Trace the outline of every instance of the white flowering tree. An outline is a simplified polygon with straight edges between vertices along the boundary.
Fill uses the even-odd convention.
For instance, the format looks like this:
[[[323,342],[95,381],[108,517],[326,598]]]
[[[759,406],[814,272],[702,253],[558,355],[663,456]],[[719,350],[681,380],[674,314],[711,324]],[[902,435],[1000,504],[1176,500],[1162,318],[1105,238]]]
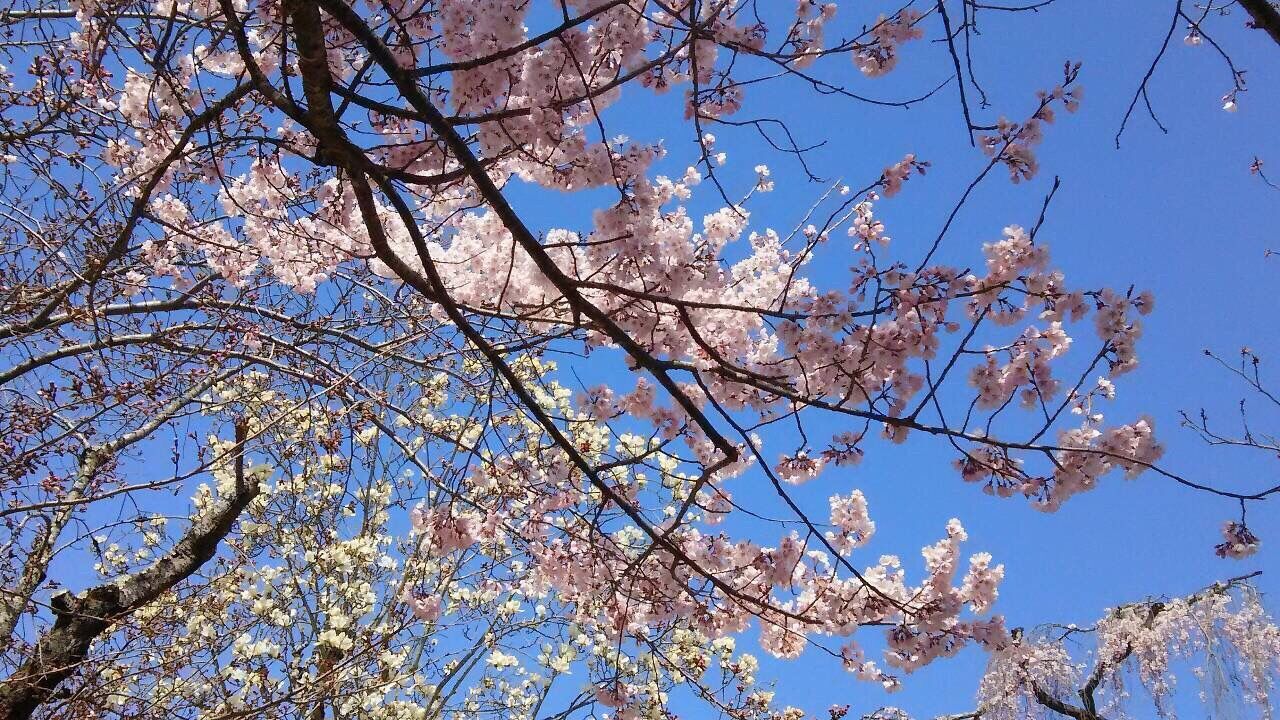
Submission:
[[[1004,569],[985,551],[966,553],[960,520],[923,539],[923,564],[860,556],[876,529],[866,498],[853,486],[831,495],[824,518],[803,513],[792,487],[899,443],[931,444],[950,454],[956,478],[1051,512],[1109,475],[1151,472],[1244,508],[1280,490],[1221,489],[1165,469],[1151,418],[1107,422],[1097,408],[1135,364],[1149,293],[1078,286],[1054,268],[1034,217],[973,250],[973,269],[938,261],[951,224],[921,247],[893,243],[875,208],[930,165],[910,154],[854,183],[826,186],[786,233],[752,223],[778,181],[762,162],[747,180],[726,170],[725,129],[752,129],[781,156],[807,161],[784,122],[741,115],[744,96],[766,80],[875,103],[817,70],[834,62],[861,78],[888,75],[912,44],[936,39],[949,49],[952,94],[893,102],[953,102],[986,166],[972,183],[1031,180],[1044,129],[1082,102],[1075,63],[1015,115],[989,121],[967,58],[980,15],[1039,10],[963,0],[905,4],[881,14],[829,4],[723,0],[281,0],[25,0],[0,13],[1,103],[3,253],[0,257],[0,495],[3,499],[0,718],[669,719],[684,702],[739,720],[800,720],[806,710],[776,705],[743,634],[780,659],[815,648],[860,679],[895,689],[914,670],[976,644],[991,656],[973,711],[955,717],[1111,717],[1124,709],[1129,666],[1164,708],[1174,657],[1231,662],[1231,687],[1266,713],[1280,655],[1280,635],[1245,577],[1182,598],[1118,607],[1089,628],[1009,630],[993,608]],[[1280,18],[1269,3],[1240,1],[1230,17],[1174,2],[1170,34],[1215,49],[1232,74],[1231,111],[1244,87],[1226,38],[1255,29],[1280,40]],[[667,91],[677,93],[694,154],[677,174],[655,169],[670,158],[662,137],[621,137],[611,128]],[[521,192],[564,197],[564,222],[541,225],[519,209]],[[1220,555],[1242,558],[1259,547],[1243,517],[1227,525]],[[771,496],[786,518],[748,524],[742,497]],[[848,268],[840,284],[817,279],[814,261]],[[1097,638],[1089,663],[1072,654],[1077,637]],[[1138,107],[1163,48],[1128,109]],[[697,220],[693,203],[717,205]]]

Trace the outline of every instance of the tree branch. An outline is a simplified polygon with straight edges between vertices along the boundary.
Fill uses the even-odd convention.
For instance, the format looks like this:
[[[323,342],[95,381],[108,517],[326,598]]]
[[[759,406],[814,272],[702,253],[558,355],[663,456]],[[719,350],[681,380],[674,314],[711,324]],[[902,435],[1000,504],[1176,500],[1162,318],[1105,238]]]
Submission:
[[[1252,19],[1251,24],[1254,28],[1264,30],[1280,46],[1280,11],[1268,0],[1239,0],[1239,4],[1249,13]]]
[[[186,533],[169,552],[141,571],[92,588],[78,595],[65,591],[52,596],[50,603],[56,615],[54,626],[39,640],[30,657],[0,685],[0,720],[25,720],[52,697],[60,683],[75,673],[87,656],[90,645],[113,624],[156,599],[192,574],[213,557],[221,540],[228,534],[237,519],[261,491],[258,479],[246,479],[243,455],[246,427],[239,423],[236,428],[237,451],[234,489],[225,501],[194,521]]]

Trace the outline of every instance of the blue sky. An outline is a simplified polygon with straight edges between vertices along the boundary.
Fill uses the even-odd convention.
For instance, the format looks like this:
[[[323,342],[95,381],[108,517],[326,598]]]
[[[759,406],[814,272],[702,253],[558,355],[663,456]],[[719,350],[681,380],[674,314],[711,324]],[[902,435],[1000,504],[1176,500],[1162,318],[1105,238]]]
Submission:
[[[1248,389],[1200,354],[1205,347],[1233,359],[1243,344],[1255,349],[1280,388],[1280,343],[1274,294],[1280,290],[1280,258],[1266,259],[1266,248],[1279,249],[1280,194],[1249,174],[1250,160],[1260,155],[1279,179],[1280,50],[1261,33],[1244,30],[1241,10],[1205,26],[1248,74],[1249,86],[1234,115],[1222,111],[1220,98],[1232,85],[1227,69],[1211,48],[1183,46],[1181,25],[1148,91],[1169,133],[1161,133],[1139,108],[1118,151],[1113,143],[1122,115],[1168,28],[1173,4],[1148,0],[1061,0],[1038,13],[986,13],[973,64],[993,104],[974,119],[986,125],[1002,114],[1021,119],[1035,106],[1034,91],[1057,83],[1064,60],[1082,60],[1085,101],[1079,114],[1060,114],[1038,151],[1042,173],[1031,182],[1013,186],[997,168],[956,219],[938,260],[964,265],[980,262],[980,243],[996,240],[1005,224],[1033,225],[1055,174],[1062,182],[1040,236],[1073,286],[1151,289],[1157,297],[1157,312],[1147,318],[1139,368],[1118,382],[1119,397],[1105,412],[1117,423],[1148,412],[1168,450],[1163,464],[1187,477],[1237,491],[1276,485],[1276,459],[1255,453],[1206,448],[1191,432],[1177,428],[1177,412],[1204,407],[1230,430],[1236,404]],[[1013,627],[1051,621],[1087,623],[1111,605],[1153,595],[1187,593],[1220,578],[1266,569],[1259,586],[1279,590],[1277,499],[1251,508],[1250,525],[1263,539],[1262,552],[1242,563],[1218,560],[1212,553],[1221,523],[1239,513],[1231,502],[1188,490],[1150,474],[1129,482],[1109,475],[1098,490],[1073,499],[1055,515],[1040,514],[1018,499],[997,500],[958,480],[946,446],[920,438],[898,449],[874,442],[860,467],[828,471],[797,494],[822,519],[827,494],[864,491],[880,532],[853,562],[870,565],[882,553],[898,553],[918,578],[918,548],[939,538],[949,517],[960,517],[969,533],[968,551],[991,551],[1008,569],[997,609]],[[827,142],[809,157],[816,174],[862,187],[909,151],[933,164],[926,176],[913,178],[900,196],[877,205],[899,258],[919,259],[965,187],[987,161],[967,143],[953,84],[911,110],[877,107],[815,93],[791,80],[751,88],[741,118],[771,116],[786,121],[800,144]],[[904,692],[891,697],[856,681],[829,658],[812,653],[790,663],[767,663],[760,677],[778,677],[780,698],[817,711],[829,704],[852,704],[855,714],[893,703],[921,716],[971,709],[982,657],[969,652],[908,677]],[[721,174],[732,188],[749,188],[757,162],[770,164],[778,189],[752,202],[752,229],[790,229],[826,186],[807,182],[792,159],[767,150],[749,131],[713,128],[730,160]],[[899,68],[885,78],[863,79],[845,57],[822,61],[813,72],[869,96],[897,100],[928,92],[951,73],[945,46],[925,40],[906,45]],[[678,91],[657,99],[642,91],[607,114],[611,132],[647,142],[663,137],[670,154],[658,169],[676,176],[696,157],[692,130],[682,122]],[[589,228],[589,202],[516,190],[512,199],[534,228]],[[737,499],[768,510],[775,501],[763,478],[751,474],[732,487]],[[842,22],[870,22],[889,4],[846,1]],[[1280,429],[1280,415],[1256,404],[1255,427]],[[706,184],[691,208],[695,218],[715,205]],[[928,38],[940,35],[936,17],[927,19]],[[837,278],[839,261],[816,276]]]
[[[1083,61],[1084,105],[1078,114],[1061,113],[1038,151],[1042,172],[1031,182],[1013,186],[999,169],[981,185],[950,231],[940,259],[962,265],[980,262],[980,244],[997,239],[1005,224],[1033,225],[1055,174],[1062,182],[1040,236],[1073,286],[1151,289],[1158,299],[1140,347],[1142,366],[1118,382],[1119,396],[1105,411],[1112,422],[1150,413],[1167,448],[1164,465],[1191,478],[1234,490],[1259,489],[1276,484],[1276,459],[1256,452],[1209,448],[1178,424],[1178,411],[1205,408],[1229,430],[1246,388],[1201,354],[1207,347],[1234,361],[1241,346],[1253,347],[1280,386],[1280,344],[1274,294],[1280,289],[1280,258],[1265,259],[1266,248],[1279,248],[1280,194],[1248,173],[1252,157],[1273,158],[1274,175],[1280,176],[1280,141],[1274,131],[1280,114],[1279,50],[1261,33],[1243,29],[1243,11],[1209,19],[1204,27],[1248,73],[1238,113],[1224,113],[1220,97],[1231,88],[1230,72],[1209,46],[1187,47],[1180,25],[1148,91],[1167,133],[1162,133],[1138,107],[1117,151],[1114,138],[1126,108],[1169,28],[1173,3],[1143,1],[1063,0],[1037,13],[985,13],[973,65],[993,105],[974,119],[987,125],[1003,114],[1021,120],[1035,105],[1034,91],[1057,83],[1065,60]],[[919,438],[901,449],[874,443],[861,466],[827,472],[798,493],[819,518],[828,494],[859,488],[866,494],[880,533],[855,561],[869,564],[881,553],[901,553],[909,571],[919,572],[918,547],[939,537],[948,518],[960,517],[969,531],[969,551],[990,550],[1008,569],[998,608],[1014,626],[1053,622],[1089,623],[1109,606],[1154,595],[1187,593],[1221,578],[1263,569],[1262,589],[1280,589],[1276,559],[1277,500],[1252,506],[1249,525],[1263,538],[1263,551],[1243,563],[1219,560],[1212,552],[1222,522],[1239,514],[1233,502],[1188,490],[1149,473],[1132,482],[1110,474],[1097,491],[1072,499],[1058,514],[1042,515],[1018,499],[998,500],[958,481],[945,446]],[[936,235],[955,201],[987,160],[967,143],[954,85],[908,111],[825,97],[789,80],[752,88],[741,116],[785,119],[800,144],[827,142],[809,157],[817,174],[860,186],[908,152],[933,163],[927,176],[910,180],[901,195],[876,206],[894,240],[894,256],[916,260]],[[815,711],[835,702],[865,713],[885,702],[920,716],[971,709],[982,657],[974,651],[918,672],[895,697],[855,681],[828,658],[812,652],[794,662],[768,664],[779,679],[779,697]],[[806,182],[795,161],[769,152],[745,130],[713,129],[730,158],[722,176],[733,189],[749,188],[755,163],[770,164],[778,190],[752,201],[752,229],[789,230],[825,186]],[[885,78],[862,79],[845,57],[820,62],[813,72],[868,96],[897,100],[926,92],[948,76],[950,60],[941,44],[918,41],[905,46],[900,67]],[[643,142],[663,137],[670,154],[662,169],[675,176],[695,157],[692,131],[680,122],[677,94],[656,100],[646,94],[612,111],[610,130]],[[515,204],[536,226],[565,226],[573,204],[520,201]],[[763,478],[751,476],[733,487],[736,498],[766,509],[776,501]],[[873,21],[879,4],[843,3],[843,21]],[[1280,417],[1254,402],[1255,427],[1280,427]],[[690,214],[712,207],[706,183]],[[937,18],[928,19],[928,37],[940,36]],[[1205,716],[1193,702],[1183,717]],[[1195,682],[1187,677],[1185,694],[1195,699]]]

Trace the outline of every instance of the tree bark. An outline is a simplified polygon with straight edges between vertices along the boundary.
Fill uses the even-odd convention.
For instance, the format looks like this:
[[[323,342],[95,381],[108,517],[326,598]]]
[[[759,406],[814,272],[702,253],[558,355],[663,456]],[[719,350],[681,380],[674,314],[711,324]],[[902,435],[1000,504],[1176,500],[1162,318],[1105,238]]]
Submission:
[[[1239,4],[1249,13],[1252,19],[1251,23],[1253,27],[1266,31],[1275,42],[1280,46],[1280,11],[1268,0],[1239,0]]]

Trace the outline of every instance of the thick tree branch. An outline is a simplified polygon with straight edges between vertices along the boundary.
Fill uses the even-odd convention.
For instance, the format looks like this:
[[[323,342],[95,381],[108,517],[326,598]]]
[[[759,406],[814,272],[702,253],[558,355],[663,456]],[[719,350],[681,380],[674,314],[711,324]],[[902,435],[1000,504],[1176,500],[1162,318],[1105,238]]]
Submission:
[[[59,684],[75,673],[87,655],[91,644],[113,624],[156,599],[192,574],[213,557],[221,540],[228,534],[237,519],[261,491],[257,478],[246,478],[243,456],[246,428],[238,424],[236,432],[235,486],[225,500],[197,519],[169,552],[141,571],[92,588],[78,595],[65,591],[53,596],[51,603],[56,616],[54,626],[40,638],[28,659],[0,685],[0,720],[25,720],[53,696]]]
[[[1249,13],[1252,19],[1251,26],[1265,31],[1280,46],[1280,11],[1268,0],[1239,0],[1239,4]]]

